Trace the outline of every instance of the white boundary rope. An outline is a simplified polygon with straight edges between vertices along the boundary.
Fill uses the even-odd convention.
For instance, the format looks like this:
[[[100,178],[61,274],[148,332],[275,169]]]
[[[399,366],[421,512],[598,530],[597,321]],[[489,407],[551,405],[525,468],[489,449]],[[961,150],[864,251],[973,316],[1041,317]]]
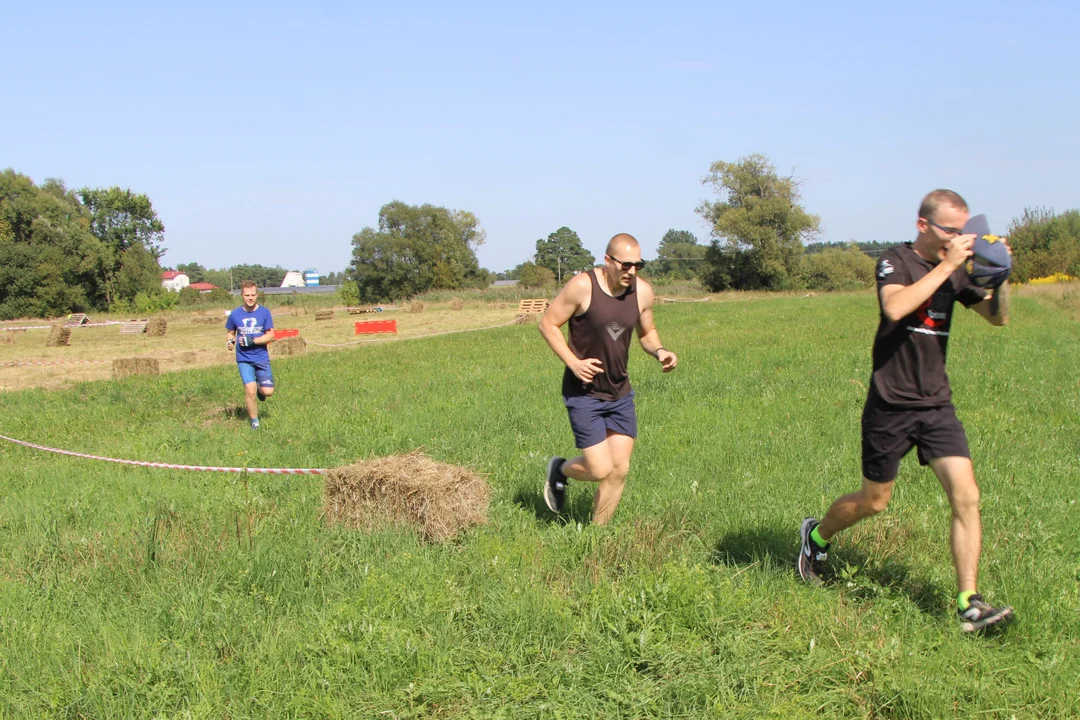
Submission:
[[[321,347],[340,347],[358,344],[399,341],[425,338],[459,333],[466,332],[494,329],[508,326],[518,322],[516,317],[508,322],[496,325],[474,328],[469,328],[432,333],[403,337],[396,337],[369,339],[332,344],[327,344],[319,343],[307,340],[305,344]]]
[[[134,466],[180,470],[265,474],[322,475],[327,474],[327,469],[305,468],[255,468],[233,467],[201,466],[139,461],[112,458],[87,454],[44,446],[0,435],[0,439],[15,444],[29,448],[68,456]]]
[[[673,298],[663,297],[659,299],[669,302],[694,302],[692,303],[709,301],[712,299],[710,297],[706,297],[697,299],[679,298]]]
[[[88,364],[111,363],[113,360],[71,360],[67,361],[36,361],[14,362],[0,363],[0,367],[40,366],[76,364]]]

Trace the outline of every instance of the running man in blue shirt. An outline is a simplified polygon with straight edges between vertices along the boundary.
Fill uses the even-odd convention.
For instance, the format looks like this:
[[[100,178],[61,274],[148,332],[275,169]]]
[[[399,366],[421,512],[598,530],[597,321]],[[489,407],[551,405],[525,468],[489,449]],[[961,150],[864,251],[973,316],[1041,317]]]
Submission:
[[[227,346],[230,351],[235,348],[238,367],[245,389],[245,400],[252,430],[259,429],[258,403],[274,393],[274,384],[267,345],[276,339],[270,310],[257,304],[258,294],[256,283],[246,280],[242,284],[242,305],[231,312],[226,322],[227,336]]]

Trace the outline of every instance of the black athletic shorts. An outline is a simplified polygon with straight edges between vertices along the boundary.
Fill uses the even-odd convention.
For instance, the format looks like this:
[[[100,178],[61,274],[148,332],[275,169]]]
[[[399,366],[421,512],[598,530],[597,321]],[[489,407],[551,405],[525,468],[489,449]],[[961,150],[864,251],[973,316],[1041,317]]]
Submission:
[[[900,408],[887,404],[871,386],[862,417],[862,472],[866,479],[878,482],[890,482],[896,479],[901,458],[917,445],[920,465],[927,465],[931,459],[942,457],[971,457],[964,427],[957,417],[952,404],[928,408]]]

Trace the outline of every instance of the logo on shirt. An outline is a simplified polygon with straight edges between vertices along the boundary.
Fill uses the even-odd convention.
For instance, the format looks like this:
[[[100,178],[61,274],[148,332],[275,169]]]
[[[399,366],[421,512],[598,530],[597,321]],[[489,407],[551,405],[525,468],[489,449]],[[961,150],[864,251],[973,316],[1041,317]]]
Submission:
[[[261,327],[256,325],[257,318],[253,317],[246,317],[241,319],[243,325],[240,329],[240,333],[245,335],[261,333]]]
[[[606,330],[613,340],[614,341],[618,341],[621,335],[625,332],[627,328],[622,326],[615,322],[612,322],[606,326]]]
[[[888,259],[884,259],[879,262],[877,276],[883,279],[894,272],[894,268]]]

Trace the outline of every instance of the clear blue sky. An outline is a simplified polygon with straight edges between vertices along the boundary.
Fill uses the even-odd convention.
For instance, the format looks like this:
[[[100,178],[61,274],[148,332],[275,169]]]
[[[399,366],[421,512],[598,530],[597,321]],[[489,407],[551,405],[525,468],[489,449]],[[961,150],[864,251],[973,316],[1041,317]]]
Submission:
[[[350,261],[352,234],[377,222],[378,208],[393,199],[473,211],[489,233],[479,261],[490,270],[505,270],[530,257],[537,239],[567,224],[598,257],[611,234],[630,231],[650,258],[667,228],[688,229],[705,242],[709,233],[694,208],[711,194],[700,182],[712,162],[760,152],[804,180],[803,204],[822,218],[824,241],[911,239],[918,200],[935,186],[956,189],[1000,231],[1027,206],[1080,207],[1080,11],[1076,2],[918,2],[901,10],[861,3],[511,3],[213,3],[189,3],[6,3],[2,12],[4,73],[0,114],[0,167],[12,167],[37,181],[59,176],[71,187],[120,185],[148,195],[166,226],[166,264],[195,261],[212,268],[244,262],[339,271]]]

